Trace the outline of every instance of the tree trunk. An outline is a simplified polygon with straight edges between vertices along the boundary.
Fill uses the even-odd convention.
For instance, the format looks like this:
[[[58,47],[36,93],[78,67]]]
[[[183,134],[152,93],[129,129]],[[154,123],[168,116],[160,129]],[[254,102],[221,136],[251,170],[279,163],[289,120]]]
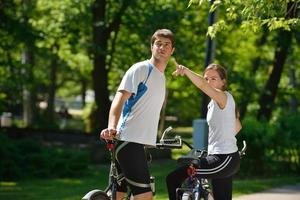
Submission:
[[[244,94],[242,97],[241,104],[239,108],[240,116],[241,119],[243,119],[247,111],[247,107],[249,103],[252,99],[253,89],[255,88],[244,90]],[[264,27],[263,30],[262,36],[256,41],[257,51],[260,52],[262,51],[262,47],[263,47],[267,40],[268,33],[267,27]],[[260,65],[261,61],[261,57],[259,56],[257,56],[257,57],[253,59],[252,64],[251,76],[254,77]],[[255,87],[255,83],[253,79],[253,83]]]
[[[290,66],[289,71],[289,83],[290,87],[295,89],[297,86],[297,82],[296,78],[295,69],[293,66]],[[290,112],[293,113],[297,112],[298,105],[298,101],[296,97],[296,94],[293,93],[290,98],[289,104],[290,108]]]
[[[93,41],[94,45],[93,54],[94,55],[93,62],[92,79],[95,96],[96,110],[92,113],[91,120],[91,126],[93,130],[100,130],[107,127],[108,117],[110,106],[109,94],[108,85],[108,71],[109,66],[107,66],[106,59],[108,47],[108,43],[110,38],[111,33],[118,31],[121,24],[121,18],[127,8],[130,4],[134,2],[133,0],[124,0],[119,10],[117,11],[112,20],[105,19],[106,5],[106,0],[95,0],[92,11],[93,13]],[[109,20],[112,22],[108,24]]]
[[[93,39],[94,47],[93,52],[94,56],[93,61],[93,65],[94,67],[92,73],[93,87],[95,95],[96,110],[93,114],[94,121],[92,119],[92,129],[98,129],[100,130],[107,126],[107,122],[110,104],[109,98],[108,83],[108,71],[106,68],[106,51],[108,47],[109,33],[105,25],[105,14],[106,0],[96,0],[94,4],[93,11]]]
[[[261,119],[266,118],[264,119],[269,120],[271,118],[272,110],[274,106],[274,102],[277,92],[281,76],[287,56],[289,50],[292,42],[292,32],[290,31],[280,30],[278,33],[277,42],[274,60],[273,64],[273,68],[268,80],[262,93],[259,100],[259,104],[260,108],[257,115],[257,119]],[[287,8],[286,18],[289,19],[294,17],[296,12],[297,4],[294,2],[289,2]]]
[[[82,78],[81,81],[81,97],[82,107],[84,108],[86,104],[86,95],[87,87],[87,83],[86,79]]]
[[[24,49],[22,55],[22,63],[24,66],[22,73],[24,76],[25,81],[23,87],[23,120],[26,128],[27,127],[31,127],[33,123],[34,114],[36,109],[35,106],[36,94],[33,89],[34,87],[32,83],[33,77],[34,54],[33,53],[33,41],[27,39],[23,42],[25,42]],[[22,1],[23,9],[23,19],[26,26],[28,26],[28,17],[27,15],[29,7],[30,2],[26,0]]]
[[[165,125],[166,113],[166,108],[167,104],[168,94],[169,93],[167,89],[166,88],[166,93],[164,102],[162,108],[160,115],[159,128],[158,132],[158,136],[159,138],[161,137],[164,130]]]
[[[52,58],[51,64],[50,67],[50,84],[48,90],[48,95],[47,104],[48,104],[46,112],[47,114],[47,119],[48,119],[50,124],[52,124],[54,123],[55,105],[55,96],[57,85],[57,77],[58,57],[57,59],[55,55],[55,58]]]

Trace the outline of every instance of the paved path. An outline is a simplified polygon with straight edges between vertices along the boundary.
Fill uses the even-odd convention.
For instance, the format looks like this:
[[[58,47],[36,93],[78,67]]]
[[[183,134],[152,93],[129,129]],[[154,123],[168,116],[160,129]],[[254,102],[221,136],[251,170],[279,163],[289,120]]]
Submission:
[[[285,187],[271,189],[261,192],[248,195],[238,196],[240,197],[233,198],[233,200],[274,200],[278,199],[283,200],[300,200],[300,183],[296,184],[298,185],[294,185],[284,186]]]

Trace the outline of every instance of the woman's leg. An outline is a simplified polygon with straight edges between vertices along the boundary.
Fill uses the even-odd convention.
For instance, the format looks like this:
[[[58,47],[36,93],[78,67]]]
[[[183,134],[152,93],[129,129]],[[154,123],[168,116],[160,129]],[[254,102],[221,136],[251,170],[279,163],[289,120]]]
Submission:
[[[176,200],[176,189],[180,187],[184,180],[188,177],[187,172],[187,167],[189,166],[183,166],[178,168],[169,174],[167,175],[166,180],[168,192],[169,198],[169,200]]]
[[[232,176],[230,176],[226,178],[214,179],[212,181],[212,185],[214,200],[231,200],[232,198]]]
[[[214,199],[217,200],[231,200],[232,198],[232,176],[237,172],[239,168],[240,160],[238,153],[238,152],[232,154],[228,154],[210,155],[200,161],[200,168],[196,169],[197,175],[201,178],[207,178],[212,180],[212,184]]]

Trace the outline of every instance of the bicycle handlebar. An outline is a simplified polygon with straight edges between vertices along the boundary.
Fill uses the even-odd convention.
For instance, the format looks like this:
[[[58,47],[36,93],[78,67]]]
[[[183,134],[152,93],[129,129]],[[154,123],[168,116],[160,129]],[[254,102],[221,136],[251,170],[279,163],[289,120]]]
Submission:
[[[170,125],[163,133],[161,138],[157,144],[156,142],[156,148],[162,149],[166,148],[171,149],[175,148],[178,149],[182,148],[182,140],[180,136],[175,136],[174,138],[170,139],[164,139],[165,135],[172,130],[172,128]]]
[[[190,148],[192,150],[194,149],[192,145],[191,145],[187,142],[181,139],[181,137],[176,135],[174,138],[172,138],[164,139],[165,135],[172,130],[172,128],[171,126],[164,130],[161,138],[157,144],[156,142],[156,147],[154,148],[163,149],[181,149],[183,145],[183,144]],[[240,157],[244,156],[247,148],[246,142],[243,139],[243,148],[239,152]],[[112,141],[106,141],[108,145],[108,149],[111,149],[112,143]],[[153,145],[152,147],[149,148],[153,148]],[[110,146],[111,148],[109,148]]]
[[[182,140],[180,136],[175,136],[175,138],[169,139],[162,139],[158,142],[160,143],[156,143],[156,148],[162,149],[166,148],[173,149],[173,148],[178,149],[182,148]]]
[[[182,140],[180,136],[175,136],[174,138],[170,139],[164,139],[164,136],[173,129],[171,128],[173,127],[168,127],[163,133],[161,138],[159,141],[159,143],[156,143],[156,148],[161,149],[167,148],[168,149],[174,149],[172,148],[178,149],[182,148],[182,146],[183,144],[190,148],[192,150],[194,149],[192,145],[191,145],[187,142],[183,140]],[[244,156],[247,148],[247,145],[245,140],[243,140],[243,146],[241,150],[239,152],[240,157]]]
[[[247,145],[245,140],[243,140],[243,147],[241,151],[239,151],[239,153],[240,157],[244,156],[247,148]]]
[[[162,135],[161,140],[160,138],[159,143],[156,143],[156,148],[161,149],[167,148],[168,149],[174,149],[172,148],[178,149],[182,148],[183,144],[184,144],[190,148],[190,149],[194,149],[192,148],[194,147],[187,142],[181,139],[181,137],[176,135],[174,138],[170,139],[164,139],[164,136],[173,129],[172,128],[171,126],[166,129],[165,130]]]

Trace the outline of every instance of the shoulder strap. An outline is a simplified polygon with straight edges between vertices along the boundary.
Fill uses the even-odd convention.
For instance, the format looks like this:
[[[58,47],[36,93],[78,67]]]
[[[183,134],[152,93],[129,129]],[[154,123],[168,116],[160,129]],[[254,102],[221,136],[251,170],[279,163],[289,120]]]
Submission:
[[[148,74],[146,79],[144,83],[146,83],[153,69],[153,68],[152,64],[148,62]]]

